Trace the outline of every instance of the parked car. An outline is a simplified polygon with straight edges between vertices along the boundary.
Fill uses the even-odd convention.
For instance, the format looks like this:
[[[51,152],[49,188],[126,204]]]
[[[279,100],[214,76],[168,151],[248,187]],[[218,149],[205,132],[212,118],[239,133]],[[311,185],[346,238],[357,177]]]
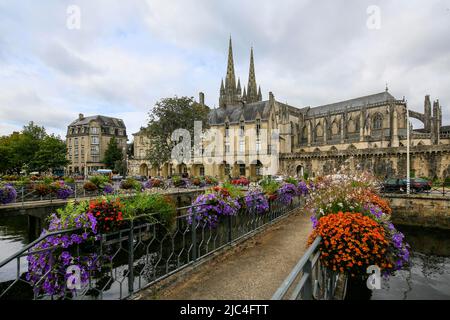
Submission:
[[[113,175],[112,177],[112,181],[119,181],[123,180],[124,177],[119,175]]]
[[[277,182],[278,182],[282,183],[285,179],[285,177],[281,175],[274,175],[270,177],[272,178],[271,179]]]
[[[415,191],[419,192],[431,190],[432,184],[432,182],[422,178],[412,178],[410,184],[411,182],[411,186]],[[406,178],[405,180],[405,186],[406,184]]]
[[[405,192],[407,188],[407,178],[392,178],[386,180],[383,182],[382,191],[385,192]],[[419,178],[410,178],[410,189],[415,192],[420,192],[431,189],[431,182],[425,179]]]
[[[135,180],[143,182],[148,180],[149,179],[145,176],[138,175],[137,176],[133,176],[129,177]]]

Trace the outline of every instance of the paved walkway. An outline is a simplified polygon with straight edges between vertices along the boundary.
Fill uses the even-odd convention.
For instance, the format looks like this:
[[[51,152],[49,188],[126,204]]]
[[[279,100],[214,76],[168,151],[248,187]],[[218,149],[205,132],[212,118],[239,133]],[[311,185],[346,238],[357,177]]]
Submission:
[[[201,267],[183,280],[159,292],[155,295],[148,292],[141,293],[141,299],[154,299],[207,300],[222,299],[226,300],[259,299],[270,299],[276,290],[298,261],[306,250],[306,241],[312,228],[309,219],[309,215],[299,211],[271,226],[266,230],[241,244],[235,252],[221,256]]]

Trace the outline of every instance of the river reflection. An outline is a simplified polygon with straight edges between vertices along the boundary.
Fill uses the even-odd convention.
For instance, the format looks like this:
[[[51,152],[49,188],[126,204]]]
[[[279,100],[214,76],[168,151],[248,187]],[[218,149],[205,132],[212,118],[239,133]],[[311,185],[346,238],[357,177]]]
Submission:
[[[387,280],[382,280],[382,289],[373,291],[367,298],[374,300],[381,300],[404,299],[408,300],[419,299],[430,299],[434,300],[445,299],[450,299],[450,230],[445,230],[415,227],[397,226],[405,235],[407,242],[412,246],[412,265],[410,270],[398,272]],[[37,233],[30,230],[28,218],[24,216],[17,216],[13,217],[0,217],[0,262],[12,255],[35,239]],[[16,262],[12,262],[0,269],[0,282],[13,279],[16,273]],[[354,297],[361,299],[363,295],[358,292],[348,292]],[[26,271],[26,261],[21,266],[22,272]]]
[[[30,239],[30,234],[28,226],[28,216],[16,216],[12,217],[0,217],[0,262],[16,253],[34,239]],[[0,269],[0,281],[10,280],[11,278],[15,276],[17,267],[15,263],[10,263]]]
[[[399,271],[387,280],[382,280],[382,289],[372,291],[371,300],[413,300],[420,299],[435,300],[450,299],[450,230],[445,230],[415,227],[398,226],[398,229],[405,234],[406,240],[410,245],[412,249],[412,262],[410,270]]]

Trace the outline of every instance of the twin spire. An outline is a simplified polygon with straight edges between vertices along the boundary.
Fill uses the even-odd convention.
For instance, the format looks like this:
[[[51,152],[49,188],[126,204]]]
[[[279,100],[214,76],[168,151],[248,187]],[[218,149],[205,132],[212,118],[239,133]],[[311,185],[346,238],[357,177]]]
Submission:
[[[243,94],[241,87],[240,79],[238,78],[237,86],[235,76],[231,37],[230,36],[229,44],[228,57],[227,72],[224,85],[223,78],[221,83],[219,103],[220,107],[224,107],[227,105],[235,105],[242,102],[249,103],[260,101],[262,101],[261,87],[257,88],[256,80],[254,62],[253,49],[251,47],[250,64],[247,90],[244,85]]]

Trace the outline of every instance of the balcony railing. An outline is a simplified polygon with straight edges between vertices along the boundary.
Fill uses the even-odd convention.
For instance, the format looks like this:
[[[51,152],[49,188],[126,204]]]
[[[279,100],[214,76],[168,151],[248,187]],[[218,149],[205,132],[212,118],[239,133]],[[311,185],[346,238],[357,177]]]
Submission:
[[[272,297],[272,300],[282,300],[286,299],[293,300],[333,300],[338,283],[339,277],[343,276],[327,269],[322,266],[319,260],[320,256],[319,246],[321,241],[321,237],[317,237],[313,243],[301,258],[288,276],[277,290]]]
[[[87,246],[79,245],[70,249],[72,256],[78,260],[96,254],[97,257],[107,256],[108,260],[102,264],[100,271],[89,272],[88,279],[76,292],[66,289],[63,295],[56,296],[45,294],[33,287],[27,277],[28,263],[27,256],[43,252],[52,254],[61,248],[51,247],[36,251],[36,247],[48,238],[82,231],[77,229],[65,230],[44,235],[4,261],[0,263],[0,273],[6,274],[5,270],[9,270],[7,282],[0,283],[0,299],[114,299],[123,299],[128,298],[138,291],[144,289],[181,270],[196,263],[218,251],[251,235],[288,214],[300,206],[303,201],[299,198],[294,198],[290,204],[286,205],[276,200],[270,203],[270,209],[264,213],[255,212],[255,206],[240,211],[236,216],[222,216],[214,229],[198,222],[196,218],[200,208],[196,206],[181,207],[177,209],[177,216],[174,222],[169,225],[160,221],[140,224],[130,221],[127,227],[115,232],[101,235],[100,239]],[[60,272],[60,268],[52,264],[47,273],[42,275],[39,283],[45,282],[47,274]],[[58,274],[63,280],[65,274]]]

